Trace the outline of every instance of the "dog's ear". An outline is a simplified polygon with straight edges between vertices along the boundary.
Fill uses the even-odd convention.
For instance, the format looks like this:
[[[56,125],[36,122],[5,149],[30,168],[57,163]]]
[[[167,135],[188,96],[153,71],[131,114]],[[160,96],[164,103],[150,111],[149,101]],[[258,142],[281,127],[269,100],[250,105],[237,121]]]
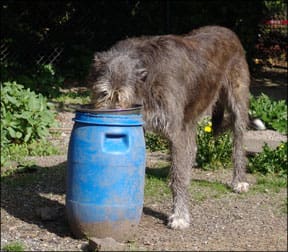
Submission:
[[[87,77],[86,78],[86,82],[90,85],[94,84],[98,77],[104,73],[105,69],[105,62],[101,55],[101,53],[95,53],[93,58],[92,63],[90,66],[89,72]]]
[[[148,74],[148,72],[146,68],[138,68],[137,70],[136,68],[136,72],[137,78],[143,82],[145,82]]]
[[[100,69],[105,65],[105,61],[101,53],[96,53],[94,54],[93,63],[93,67],[97,68],[95,69]]]

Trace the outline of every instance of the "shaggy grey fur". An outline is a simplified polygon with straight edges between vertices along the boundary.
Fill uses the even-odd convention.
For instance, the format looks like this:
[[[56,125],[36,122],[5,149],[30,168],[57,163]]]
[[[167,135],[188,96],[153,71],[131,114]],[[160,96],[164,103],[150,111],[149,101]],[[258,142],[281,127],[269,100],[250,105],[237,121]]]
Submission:
[[[168,225],[172,228],[185,228],[189,226],[188,191],[191,169],[195,160],[196,148],[195,138],[197,121],[206,110],[213,106],[213,131],[218,133],[225,109],[231,114],[231,123],[234,135],[233,146],[233,159],[234,167],[232,187],[236,192],[243,192],[248,190],[248,185],[245,178],[246,159],[243,147],[243,137],[248,118],[249,85],[250,81],[249,72],[245,57],[245,53],[239,40],[233,32],[225,28],[216,26],[204,27],[182,36],[171,35],[131,38],[119,42],[106,52],[96,53],[88,78],[92,92],[92,102],[96,108],[125,108],[130,107],[134,104],[142,104],[144,120],[147,128],[162,134],[171,142],[172,164],[170,175],[170,184],[173,195],[173,212],[169,219]]]

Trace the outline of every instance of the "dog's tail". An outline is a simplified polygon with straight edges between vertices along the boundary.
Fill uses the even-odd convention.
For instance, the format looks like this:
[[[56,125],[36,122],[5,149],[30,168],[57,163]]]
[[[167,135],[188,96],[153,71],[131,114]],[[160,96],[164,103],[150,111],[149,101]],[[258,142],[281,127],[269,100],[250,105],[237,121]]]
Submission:
[[[227,102],[225,94],[221,93],[218,99],[213,108],[212,115],[212,124],[213,136],[217,136],[221,134],[227,130],[229,128],[231,128],[231,117],[230,119],[231,114],[227,113],[225,115],[225,111]],[[249,129],[258,130],[265,130],[266,128],[265,124],[264,123],[261,119],[253,117],[249,114],[248,113],[249,120],[247,125]]]

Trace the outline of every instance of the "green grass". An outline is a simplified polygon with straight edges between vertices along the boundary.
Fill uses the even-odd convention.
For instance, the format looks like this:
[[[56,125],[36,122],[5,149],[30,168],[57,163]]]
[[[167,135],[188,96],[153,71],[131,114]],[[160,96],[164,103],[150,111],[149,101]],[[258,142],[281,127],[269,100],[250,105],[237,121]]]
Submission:
[[[154,168],[146,168],[145,191],[145,198],[150,199],[156,201],[160,201],[168,199],[171,195],[170,189],[168,185],[169,180],[168,175],[170,166],[165,162],[160,162],[156,164]],[[229,193],[232,193],[232,190],[227,185],[220,182],[214,181],[201,180],[193,179],[191,183],[189,190],[191,194],[191,198],[197,202],[201,202],[213,198],[220,198],[224,196]],[[250,191],[246,194],[240,194],[239,197],[246,197],[250,194],[265,193],[279,193],[283,189],[287,187],[287,181],[285,177],[281,177],[272,174],[268,175],[263,175],[259,173],[252,175],[256,177],[256,183],[252,185]],[[287,204],[282,204],[284,209],[286,207],[287,212]]]
[[[2,251],[18,251],[16,252],[20,251],[18,252],[22,251],[25,251],[25,247],[24,246],[21,242],[16,241],[5,245],[1,250]]]
[[[273,175],[267,175],[265,176],[261,175],[257,175],[256,184],[251,187],[251,193],[271,193],[269,192],[275,193],[279,193],[281,189],[286,188],[287,186],[287,182],[286,178]]]
[[[1,178],[3,178],[15,175],[17,174],[33,172],[37,170],[37,166],[35,166],[35,162],[33,161],[24,161],[20,163],[22,164],[13,165],[13,162],[10,167],[9,165],[1,170]]]
[[[159,163],[159,168],[146,168],[145,188],[144,192],[145,196],[145,198],[150,198],[154,200],[161,200],[166,198],[171,197],[171,192],[169,187],[168,186],[168,176],[169,166],[164,166],[167,164],[163,163]]]
[[[287,203],[287,198],[283,200],[285,201],[281,204],[280,211],[282,214],[286,214],[287,216],[288,210],[287,212],[288,201]]]
[[[10,174],[19,168],[34,165],[30,161],[26,161],[25,158],[28,156],[43,156],[58,155],[62,153],[60,149],[52,144],[52,143],[44,139],[36,141],[32,141],[31,143],[15,144],[11,144],[1,152],[1,166],[2,164],[1,173],[1,177],[5,173]]]
[[[172,194],[168,185],[169,180],[168,175],[170,166],[165,162],[158,162],[154,168],[146,168],[145,191],[145,199],[151,199],[155,201],[159,201],[171,198]],[[191,196],[194,200],[199,201],[203,201],[209,198],[219,198],[228,193],[232,190],[225,185],[219,182],[213,182],[202,180],[192,180],[189,190],[190,190]]]
[[[203,180],[192,180],[190,187],[190,191],[192,195],[191,198],[197,202],[201,202],[206,200],[207,199],[216,198],[220,198],[226,194],[231,192],[231,189],[227,187],[228,186],[219,182],[214,182]]]

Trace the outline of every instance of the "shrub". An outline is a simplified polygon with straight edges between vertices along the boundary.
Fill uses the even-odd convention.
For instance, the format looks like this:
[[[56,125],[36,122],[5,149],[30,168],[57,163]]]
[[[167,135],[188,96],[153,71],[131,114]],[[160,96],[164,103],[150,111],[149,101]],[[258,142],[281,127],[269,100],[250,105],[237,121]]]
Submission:
[[[196,160],[197,164],[200,168],[207,169],[211,169],[226,168],[231,166],[232,145],[231,134],[228,132],[221,135],[217,137],[213,137],[212,130],[212,125],[209,118],[205,118],[199,123],[197,133],[197,151]]]
[[[255,156],[249,158],[248,169],[249,172],[254,173],[258,172],[264,175],[268,174],[272,174],[280,176],[287,176],[287,154],[288,146],[286,141],[286,143],[282,142],[275,150],[271,149],[266,143],[263,147],[263,151]]]
[[[1,119],[2,132],[9,142],[18,143],[28,142],[34,139],[39,139],[48,135],[48,129],[55,123],[54,114],[50,111],[51,106],[43,95],[34,93],[15,82],[5,82],[1,88]]]
[[[48,129],[53,125],[55,125],[55,118],[54,113],[50,110],[51,106],[43,95],[39,94],[38,95],[28,89],[26,89],[21,85],[14,82],[6,82],[1,85],[1,151],[6,152],[9,144],[17,144],[30,143],[33,141],[46,137],[49,133]]]
[[[197,131],[197,151],[196,160],[197,164],[200,168],[207,169],[214,169],[230,167],[231,165],[232,143],[231,137],[229,132],[222,135],[216,138],[213,137],[212,132],[212,126],[208,117],[199,123]],[[147,149],[151,151],[164,151],[168,149],[169,144],[167,140],[156,134],[149,132],[145,134],[146,144]]]
[[[152,152],[157,151],[163,151],[167,150],[169,145],[168,141],[164,138],[160,136],[157,134],[150,132],[146,132],[145,135],[146,148]]]
[[[261,95],[256,98],[252,96],[251,95],[250,102],[250,112],[251,116],[256,117],[258,117],[265,122],[267,128],[274,129],[282,133],[287,133],[287,105],[284,100],[276,101],[271,100],[268,96],[262,93]]]

